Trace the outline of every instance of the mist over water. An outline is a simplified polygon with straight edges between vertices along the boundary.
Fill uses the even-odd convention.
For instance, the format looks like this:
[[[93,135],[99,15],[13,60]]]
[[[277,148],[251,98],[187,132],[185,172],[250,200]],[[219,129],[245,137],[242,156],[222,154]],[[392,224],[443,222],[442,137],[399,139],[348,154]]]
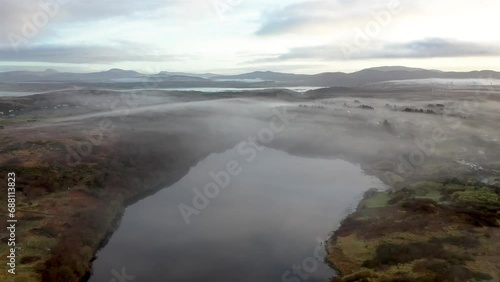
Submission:
[[[18,97],[27,96],[35,94],[39,94],[38,93],[28,92],[22,92],[4,91],[0,91],[0,97]]]
[[[317,269],[311,273],[304,271],[308,278],[303,281],[326,281],[336,273],[323,262],[325,244],[318,243],[318,238],[327,241],[329,235],[349,212],[353,210],[365,191],[370,188],[385,188],[378,179],[364,174],[360,167],[342,160],[299,157],[273,149],[263,149],[251,163],[235,148],[220,154],[212,154],[192,168],[188,174],[175,184],[128,207],[118,229],[107,244],[98,254],[93,266],[91,282],[108,281],[113,278],[112,269],[120,272],[124,267],[128,275],[135,276],[135,281],[279,281],[296,278],[302,281],[293,271],[293,265],[302,266],[305,261],[310,262],[319,249],[322,257],[317,263]],[[202,191],[204,186],[213,181],[209,173],[223,171],[229,161],[239,162],[242,171],[239,175],[231,177],[229,185],[220,192],[199,215],[192,215],[187,226],[178,206],[182,203],[192,206],[195,187]]]

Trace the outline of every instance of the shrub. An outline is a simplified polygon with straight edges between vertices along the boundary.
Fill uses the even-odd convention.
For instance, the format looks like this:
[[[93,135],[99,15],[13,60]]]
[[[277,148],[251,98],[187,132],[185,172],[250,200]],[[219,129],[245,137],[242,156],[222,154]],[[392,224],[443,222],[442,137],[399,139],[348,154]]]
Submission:
[[[427,213],[433,213],[437,212],[438,208],[437,209],[438,204],[434,201],[430,199],[412,199],[405,201],[402,205],[402,207],[407,210],[414,212]]]
[[[441,259],[449,261],[453,264],[462,264],[471,258],[461,256],[457,256],[447,251],[443,248],[443,244],[440,240],[436,239],[434,240],[430,240],[426,242],[419,242],[397,245],[399,244],[386,243],[379,246],[378,247],[374,258],[363,263],[363,267],[371,268],[375,268],[386,265],[395,265],[407,263],[421,259]]]
[[[466,248],[475,248],[481,245],[478,239],[474,237],[470,236],[447,236],[449,237],[439,238],[435,238],[435,237],[430,240],[430,242],[434,242],[443,244],[447,244]]]
[[[492,190],[487,188],[483,188],[481,189],[467,190],[465,191],[455,193],[457,201],[467,204],[488,205],[500,206],[499,195]]]

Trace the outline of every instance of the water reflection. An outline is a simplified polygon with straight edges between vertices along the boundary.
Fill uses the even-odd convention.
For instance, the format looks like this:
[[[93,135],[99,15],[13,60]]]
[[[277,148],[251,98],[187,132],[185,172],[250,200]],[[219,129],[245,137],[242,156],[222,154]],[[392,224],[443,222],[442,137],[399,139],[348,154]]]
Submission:
[[[110,281],[113,277],[111,271],[125,268],[127,274],[135,276],[135,281],[283,281],[327,281],[335,273],[320,260],[313,273],[307,272],[314,266],[311,260],[318,247],[317,237],[327,240],[328,235],[346,214],[346,210],[356,204],[363,192],[372,187],[382,188],[383,184],[375,178],[363,174],[359,167],[341,160],[317,159],[293,156],[277,150],[265,149],[249,164],[233,149],[221,154],[214,154],[202,161],[177,183],[127,208],[120,226],[106,247],[100,251],[94,264],[92,282]],[[212,181],[208,172],[224,170],[229,160],[237,160],[243,169],[242,174],[232,178],[230,184],[198,215],[191,216],[191,224],[187,226],[177,206],[182,203],[192,204],[194,186],[200,188]]]

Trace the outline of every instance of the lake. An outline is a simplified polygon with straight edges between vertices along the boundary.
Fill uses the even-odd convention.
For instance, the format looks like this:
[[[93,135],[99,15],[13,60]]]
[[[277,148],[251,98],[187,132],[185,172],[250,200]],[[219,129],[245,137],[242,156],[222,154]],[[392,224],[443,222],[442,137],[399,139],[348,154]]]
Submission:
[[[152,90],[175,91],[179,91],[186,92],[195,91],[211,93],[222,92],[236,92],[253,91],[257,91],[273,89],[277,90],[280,89],[285,89],[302,93],[312,90],[317,90],[323,87],[298,86],[300,87],[260,87],[240,88],[218,87],[180,87],[174,88],[176,87],[166,88],[145,88],[140,90]],[[124,90],[127,91],[134,91],[132,90]]]
[[[178,182],[126,208],[119,227],[104,248],[98,252],[90,282],[120,281],[117,276],[123,272],[129,276],[127,281],[327,281],[336,274],[324,261],[326,253],[324,243],[346,215],[354,210],[365,191],[371,188],[386,189],[381,181],[364,173],[359,166],[339,159],[325,159],[296,156],[280,151],[267,148],[252,156],[243,154],[236,147],[223,153],[210,155],[195,166]]]

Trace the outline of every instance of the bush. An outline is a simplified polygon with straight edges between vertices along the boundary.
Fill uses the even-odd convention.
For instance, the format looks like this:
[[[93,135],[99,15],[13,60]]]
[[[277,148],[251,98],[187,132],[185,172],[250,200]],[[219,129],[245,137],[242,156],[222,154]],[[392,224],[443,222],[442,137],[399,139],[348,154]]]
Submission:
[[[485,205],[500,206],[500,202],[498,194],[492,190],[487,188],[482,189],[466,190],[467,191],[458,192],[455,194],[458,201],[466,204]]]
[[[47,271],[44,271],[42,275],[42,282],[76,282],[80,280],[77,277],[74,272],[72,272],[70,267],[63,265],[55,267],[46,264],[46,267],[48,267]]]
[[[371,268],[375,268],[386,265],[395,265],[407,263],[421,259],[441,259],[453,262],[453,264],[461,264],[470,259],[469,257],[458,256],[448,252],[443,247],[443,243],[437,239],[432,239],[427,242],[418,242],[400,245],[396,244],[388,243],[383,244],[378,247],[374,258],[363,263],[363,267]]]
[[[470,236],[447,236],[449,237],[439,238],[435,238],[435,237],[430,240],[430,242],[434,242],[443,244],[447,244],[465,248],[469,249],[471,248],[475,248],[480,246],[480,243],[478,239],[474,237]]]
[[[59,233],[53,226],[47,225],[40,228],[35,228],[31,229],[31,232],[37,235],[49,238],[56,238],[59,234]]]
[[[473,271],[464,266],[458,265],[453,265],[448,262],[440,260],[432,260],[432,259],[416,263],[413,269],[414,272],[423,273],[430,272],[435,275],[427,276],[429,278],[424,281],[471,281],[473,278],[475,281],[488,280],[494,278],[487,274]],[[425,279],[420,279],[423,281]]]
[[[412,199],[404,202],[402,205],[403,208],[410,211],[420,213],[433,213],[437,212],[438,208],[438,204],[434,201],[430,199]]]

